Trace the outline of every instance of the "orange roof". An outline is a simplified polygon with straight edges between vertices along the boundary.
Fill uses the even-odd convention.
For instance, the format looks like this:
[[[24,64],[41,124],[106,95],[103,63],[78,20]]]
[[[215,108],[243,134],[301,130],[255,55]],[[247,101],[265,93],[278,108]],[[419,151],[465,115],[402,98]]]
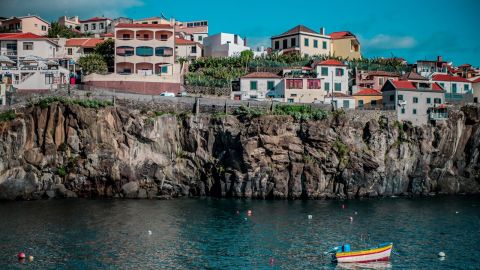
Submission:
[[[282,77],[276,74],[268,72],[252,72],[254,73],[250,73],[240,78],[282,78]]]
[[[432,78],[433,81],[445,81],[462,82],[466,82],[466,83],[470,82],[470,81],[462,77],[449,75],[447,74],[434,74]]]
[[[129,23],[120,23],[115,26],[117,28],[159,28],[164,29],[173,28],[173,26],[169,24],[147,24]]]
[[[380,96],[383,94],[378,90],[370,88],[364,88],[353,95],[355,96]]]
[[[318,65],[333,66],[346,66],[345,64],[340,61],[332,59],[327,59],[329,60],[326,60],[318,62],[318,61],[314,63],[314,66]]]
[[[112,33],[106,33],[101,35],[103,37],[114,37],[114,34]]]
[[[197,42],[193,41],[180,38],[175,38],[175,44],[178,45],[193,45],[198,44]]]
[[[68,47],[74,47],[91,48],[95,47],[98,43],[102,43],[104,40],[100,38],[72,38],[67,40],[65,46]]]
[[[337,32],[333,32],[330,34],[328,35],[332,38],[331,39],[337,40],[336,39],[348,38],[351,37],[356,38],[355,35],[348,31],[339,31]]]
[[[95,17],[85,20],[81,20],[79,21],[80,23],[89,22],[102,21],[107,20],[111,20],[110,18],[100,17]]]
[[[44,37],[31,33],[0,33],[0,39],[10,39],[14,40],[21,39],[45,39]]]
[[[443,88],[439,85],[437,83],[433,83],[431,89],[419,89],[415,86],[414,82],[401,80],[397,81],[388,80],[394,85],[395,88],[400,89],[417,90],[421,91],[422,90],[428,90],[443,91]]]

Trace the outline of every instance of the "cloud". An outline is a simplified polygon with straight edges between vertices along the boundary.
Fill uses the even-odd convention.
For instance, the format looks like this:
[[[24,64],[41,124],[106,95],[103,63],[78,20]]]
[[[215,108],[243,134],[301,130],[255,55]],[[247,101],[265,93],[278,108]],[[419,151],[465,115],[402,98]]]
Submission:
[[[0,16],[8,17],[11,16],[20,16],[30,14],[38,15],[45,19],[50,21],[57,20],[59,16],[65,15],[72,16],[77,15],[81,18],[87,18],[95,16],[99,16],[116,17],[124,15],[125,10],[131,7],[142,6],[143,4],[143,0],[124,0],[120,1],[116,0],[81,0],[77,1],[65,0],[10,0],[6,1],[2,1],[2,7],[0,10]]]
[[[410,36],[394,36],[382,34],[379,34],[370,39],[361,39],[362,46],[366,49],[373,50],[379,50],[400,49],[409,49],[414,48],[417,44],[416,39]]]

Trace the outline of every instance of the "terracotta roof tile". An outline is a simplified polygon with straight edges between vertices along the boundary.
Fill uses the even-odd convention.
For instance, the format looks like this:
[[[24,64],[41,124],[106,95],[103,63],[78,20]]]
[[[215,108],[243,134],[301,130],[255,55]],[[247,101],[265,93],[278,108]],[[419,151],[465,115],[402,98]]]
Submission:
[[[194,45],[199,43],[194,41],[178,38],[175,38],[175,44],[178,45]]]
[[[356,36],[355,35],[348,31],[339,31],[337,32],[333,32],[329,34],[330,37],[335,40],[338,39],[353,37],[356,38]]]
[[[74,47],[91,48],[95,47],[97,44],[103,42],[104,40],[100,38],[73,38],[67,40],[65,46],[68,47]]]
[[[41,36],[31,33],[0,33],[0,38],[3,39],[10,39],[14,40],[19,39],[46,39],[45,37]]]
[[[89,22],[102,21],[107,20],[111,20],[110,18],[100,17],[95,17],[85,20],[81,20],[78,22],[82,23]]]
[[[401,80],[419,80],[428,81],[428,79],[424,77],[417,73],[413,72],[409,72],[401,76]]]
[[[282,78],[282,77],[276,74],[268,72],[252,72],[254,73],[250,73],[240,78]]]
[[[320,65],[331,66],[347,66],[342,62],[337,60],[331,59],[327,59],[329,60],[319,61],[315,61],[313,65],[314,66]]]
[[[154,28],[167,29],[174,28],[172,25],[168,24],[147,24],[129,23],[120,23],[116,25],[115,28]]]
[[[353,94],[353,96],[380,96],[383,94],[380,91],[372,88],[364,88],[357,92],[358,93]]]
[[[466,83],[470,82],[470,81],[462,77],[449,75],[447,74],[434,74],[432,78],[433,81],[445,81],[462,82],[466,82]]]
[[[415,90],[419,91],[426,90],[443,91],[443,88],[439,85],[437,83],[433,83],[431,89],[426,89],[420,88],[422,89],[417,88],[414,82],[402,80],[396,81],[389,80],[393,85],[396,89],[411,90]]]

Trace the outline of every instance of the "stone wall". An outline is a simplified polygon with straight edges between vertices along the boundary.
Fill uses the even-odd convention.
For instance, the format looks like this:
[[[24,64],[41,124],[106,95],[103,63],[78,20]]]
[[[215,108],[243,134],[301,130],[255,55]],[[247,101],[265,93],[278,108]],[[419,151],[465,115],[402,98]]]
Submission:
[[[201,86],[185,85],[184,87],[186,92],[192,94],[210,95],[217,96],[225,96],[230,97],[231,91],[231,89],[229,88],[208,87]]]

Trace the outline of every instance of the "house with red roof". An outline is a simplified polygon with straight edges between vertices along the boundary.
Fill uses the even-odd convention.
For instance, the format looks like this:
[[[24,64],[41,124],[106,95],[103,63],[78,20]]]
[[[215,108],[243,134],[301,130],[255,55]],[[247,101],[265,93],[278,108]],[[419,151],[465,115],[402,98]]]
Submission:
[[[57,42],[59,46],[58,51],[58,56],[62,65],[69,70],[74,71],[77,69],[76,64],[80,57],[94,52],[94,49],[96,45],[105,41],[105,38],[73,38],[69,39],[63,38],[58,38]]]
[[[322,87],[327,93],[332,92],[339,93],[348,94],[349,84],[349,76],[348,72],[347,65],[340,61],[333,59],[328,59],[323,61],[315,61],[312,65],[316,72],[318,78],[322,79]]]
[[[447,117],[442,107],[445,102],[445,92],[441,86],[434,82],[427,81],[423,82],[406,81],[404,80],[394,81],[388,80],[381,89],[383,108],[389,110],[396,110],[398,121],[409,121],[416,125],[422,125],[427,123],[431,120],[445,120]],[[440,107],[442,110],[438,111]]]
[[[331,55],[331,38],[325,33],[325,29],[321,28],[319,33],[303,25],[299,25],[287,31],[278,35],[271,37],[271,45],[273,50],[281,54],[299,54],[303,56],[326,55]]]
[[[435,74],[447,74],[448,72],[448,66],[449,66],[448,62],[447,62],[443,60],[442,56],[438,56],[436,60],[417,60],[417,62],[415,66],[415,71],[419,74],[424,77],[430,78],[431,77]]]
[[[351,60],[354,59],[362,59],[361,52],[361,48],[360,43],[356,36],[352,32],[348,31],[339,31],[337,32],[333,32],[329,34],[331,39],[332,49],[332,55],[338,57],[342,57],[342,58]]]
[[[190,40],[179,38],[175,38],[175,48],[176,54],[175,54],[177,61],[179,58],[183,58],[189,60],[197,59],[201,57],[202,57],[202,50],[203,46],[198,42]]]
[[[283,101],[284,89],[284,82],[283,77],[277,74],[272,73],[268,72],[253,72],[241,77],[240,80],[240,87],[237,91],[233,90],[230,97],[234,100],[264,100],[275,99]]]
[[[352,90],[354,94],[361,89],[366,88],[381,89],[387,80],[399,80],[400,74],[394,72],[380,71],[364,71],[362,70],[356,73],[355,86]]]
[[[110,18],[102,17],[94,17],[84,20],[79,20],[80,30],[82,33],[87,34],[93,34],[98,36],[101,34],[103,34],[107,33],[109,28],[110,28],[112,20]]]
[[[15,33],[32,33],[38,35],[43,36],[47,35],[51,24],[38,16],[34,15],[29,15],[27,16],[13,17],[5,19],[0,21],[0,28],[4,31]]]
[[[472,82],[462,77],[445,74],[434,74],[431,79],[432,81],[437,83],[445,90],[446,94],[445,93],[447,102],[452,102],[471,101],[472,97]]]
[[[353,94],[354,100],[355,98],[357,108],[365,108],[369,109],[382,108],[382,94],[379,90],[371,88],[362,88],[357,90],[357,92]]]

